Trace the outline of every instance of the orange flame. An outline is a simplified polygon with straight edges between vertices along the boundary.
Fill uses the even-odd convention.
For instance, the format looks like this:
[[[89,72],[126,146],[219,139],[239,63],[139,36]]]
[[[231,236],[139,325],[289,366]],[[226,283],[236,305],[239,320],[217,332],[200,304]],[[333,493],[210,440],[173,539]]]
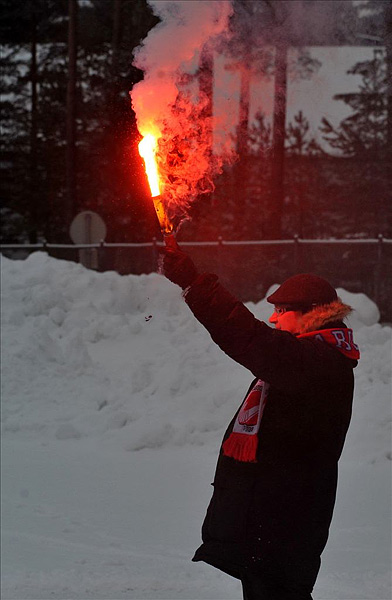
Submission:
[[[174,230],[173,224],[168,217],[165,210],[160,193],[160,180],[158,170],[156,157],[157,143],[157,138],[152,134],[147,134],[141,141],[138,146],[139,152],[145,163],[145,168],[149,184],[154,205],[160,225],[162,233],[166,236],[173,234]]]
[[[151,192],[152,198],[160,195],[159,177],[155,153],[156,153],[157,141],[154,135],[148,133],[141,141],[138,146],[139,152],[145,163],[145,168]]]

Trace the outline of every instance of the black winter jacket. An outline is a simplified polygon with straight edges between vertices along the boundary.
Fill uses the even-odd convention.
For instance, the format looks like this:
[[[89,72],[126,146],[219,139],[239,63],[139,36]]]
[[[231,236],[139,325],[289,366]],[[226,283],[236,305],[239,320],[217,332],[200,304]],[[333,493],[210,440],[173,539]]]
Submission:
[[[214,491],[202,529],[203,544],[196,552],[193,561],[204,561],[236,577],[246,570],[261,574],[274,572],[312,588],[320,565],[320,555],[326,543],[334,505],[337,483],[337,466],[351,417],[353,390],[353,368],[358,363],[343,355],[335,348],[313,338],[298,338],[290,333],[273,329],[255,318],[250,311],[223,288],[214,275],[201,275],[185,293],[185,299],[195,316],[209,331],[213,339],[226,354],[251,371],[256,379],[262,379],[270,384],[268,399],[261,422],[256,463],[239,462],[220,453],[213,485]],[[312,330],[335,325],[350,308],[338,302],[332,314],[324,315],[320,323],[316,317],[311,322]],[[224,440],[228,438],[233,426],[235,416],[227,429]]]

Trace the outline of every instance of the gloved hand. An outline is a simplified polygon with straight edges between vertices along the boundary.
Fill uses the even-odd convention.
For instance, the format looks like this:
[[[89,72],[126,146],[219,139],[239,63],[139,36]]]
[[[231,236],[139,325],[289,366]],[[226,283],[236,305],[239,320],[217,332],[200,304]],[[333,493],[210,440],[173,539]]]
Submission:
[[[162,269],[163,273],[169,280],[178,285],[183,289],[185,289],[194,282],[198,275],[199,274],[191,258],[177,246],[177,248],[166,247],[161,254],[163,254]]]

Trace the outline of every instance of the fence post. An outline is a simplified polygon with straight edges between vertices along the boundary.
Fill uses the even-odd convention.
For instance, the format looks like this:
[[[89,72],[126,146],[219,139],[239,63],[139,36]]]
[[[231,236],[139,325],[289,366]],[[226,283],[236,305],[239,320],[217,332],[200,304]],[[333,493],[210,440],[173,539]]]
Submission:
[[[104,258],[105,253],[104,246],[104,240],[102,239],[101,238],[100,243],[98,250],[98,263],[97,268],[98,266],[98,271],[102,272],[104,269],[103,267],[105,263]]]
[[[152,239],[152,265],[151,272],[156,272],[157,270],[158,255],[157,242],[157,238],[154,236]]]
[[[378,306],[380,305],[381,297],[381,281],[382,265],[383,243],[383,235],[379,233],[378,237],[377,252],[377,261],[375,271],[375,301]]]
[[[218,236],[218,268],[219,274],[218,272],[219,277],[223,277],[223,240],[222,236]]]
[[[295,234],[294,237],[294,254],[293,252],[294,258],[294,269],[295,273],[299,273],[299,238],[298,234]]]

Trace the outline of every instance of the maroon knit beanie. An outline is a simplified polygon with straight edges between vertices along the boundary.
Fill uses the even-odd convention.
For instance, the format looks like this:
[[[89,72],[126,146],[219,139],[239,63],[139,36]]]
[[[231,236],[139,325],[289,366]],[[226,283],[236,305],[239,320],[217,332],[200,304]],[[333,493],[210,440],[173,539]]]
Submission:
[[[267,301],[273,304],[278,305],[301,307],[310,307],[318,305],[328,304],[338,299],[336,291],[325,279],[312,274],[299,274],[289,278],[272,294],[267,297]]]

